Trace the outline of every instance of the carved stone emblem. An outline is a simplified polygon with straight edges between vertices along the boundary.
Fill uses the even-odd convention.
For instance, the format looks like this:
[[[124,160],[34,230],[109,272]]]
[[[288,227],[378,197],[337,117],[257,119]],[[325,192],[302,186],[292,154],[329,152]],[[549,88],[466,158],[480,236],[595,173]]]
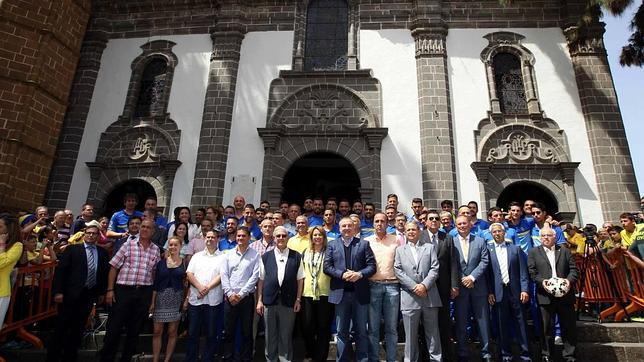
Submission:
[[[489,150],[486,161],[494,163],[500,161],[523,163],[531,163],[535,160],[542,163],[556,163],[560,161],[556,157],[552,148],[546,145],[540,140],[531,138],[527,133],[516,131],[509,134],[507,138],[500,141],[498,146]]]
[[[309,92],[300,97],[294,102],[299,109],[294,110],[295,117],[291,116],[290,113],[284,113],[281,117],[277,119],[276,125],[280,125],[290,129],[314,128],[321,131],[326,131],[348,129],[357,129],[367,127],[368,123],[368,115],[363,112],[357,116],[356,111],[356,105],[352,102],[353,100],[338,92],[338,89],[332,88],[324,88]]]
[[[129,157],[131,160],[143,162],[153,162],[157,157],[155,152],[154,147],[150,140],[150,137],[146,134],[144,134],[140,137],[138,137],[134,144],[132,151]]]
[[[416,56],[431,55],[445,55],[445,39],[439,36],[425,35],[421,35],[416,37],[415,42]]]

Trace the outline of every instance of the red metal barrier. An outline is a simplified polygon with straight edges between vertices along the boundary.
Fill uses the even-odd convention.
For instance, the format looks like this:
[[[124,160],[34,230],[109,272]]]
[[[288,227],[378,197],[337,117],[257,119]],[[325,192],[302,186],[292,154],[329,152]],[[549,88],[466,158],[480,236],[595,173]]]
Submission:
[[[56,305],[52,299],[52,286],[56,262],[46,262],[39,265],[32,265],[18,268],[15,280],[13,284],[10,303],[5,320],[5,324],[0,331],[0,338],[4,337],[8,332],[16,331],[18,337],[29,342],[38,348],[44,348],[42,341],[36,336],[27,331],[25,327],[31,324],[53,316],[57,313]]]
[[[580,273],[576,287],[578,291],[582,290],[582,279],[583,281],[583,294],[582,301],[594,303],[601,302],[613,302],[611,306],[601,312],[599,317],[600,321],[614,315],[614,321],[621,321],[625,316],[623,304],[627,304],[626,311],[630,314],[640,310],[644,310],[644,283],[642,279],[642,273],[634,263],[626,263],[623,250],[619,249],[609,254],[604,254],[605,262],[601,255],[588,257],[586,263],[583,256],[576,254],[576,264]],[[586,266],[585,275],[581,276],[582,266]],[[609,267],[611,278],[605,267]]]

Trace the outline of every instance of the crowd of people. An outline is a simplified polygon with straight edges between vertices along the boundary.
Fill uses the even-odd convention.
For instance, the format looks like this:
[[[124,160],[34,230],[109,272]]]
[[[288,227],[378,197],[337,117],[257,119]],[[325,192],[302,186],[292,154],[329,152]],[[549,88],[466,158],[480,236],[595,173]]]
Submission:
[[[540,341],[542,361],[554,360],[554,342],[561,339],[565,361],[576,361],[575,284],[579,275],[573,255],[600,256],[612,266],[610,256],[619,250],[628,261],[644,268],[644,226],[641,213],[622,212],[619,224],[586,225],[582,228],[556,220],[539,201],[510,202],[506,210],[492,206],[480,220],[476,201],[454,208],[453,202],[445,199],[437,209],[425,207],[421,198],[414,198],[409,216],[399,209],[398,197],[391,193],[382,212],[368,202],[307,197],[301,205],[282,202],[274,208],[265,200],[257,208],[237,195],[230,206],[213,206],[197,210],[193,216],[188,206],[175,208],[171,223],[158,211],[156,198],[143,199],[144,211],[137,211],[139,200],[135,194],[126,194],[123,211],[95,219],[93,204],[85,204],[76,219],[71,210],[57,211],[51,221],[48,208],[41,206],[32,213],[0,214],[0,326],[4,319],[12,293],[10,274],[15,267],[57,260],[52,288],[54,301],[59,304],[52,341],[48,343],[47,361],[75,361],[88,316],[95,302],[110,310],[99,360],[112,362],[117,355],[121,333],[125,330],[125,343],[120,353],[120,361],[129,361],[137,351],[137,339],[147,318],[153,319],[153,360],[159,362],[166,334],[164,361],[171,360],[177,341],[180,321],[187,315],[186,361],[249,361],[253,358],[255,337],[264,337],[266,361],[292,361],[294,332],[304,338],[306,361],[326,361],[332,337],[337,341],[337,361],[379,361],[382,344],[386,361],[396,361],[399,321],[404,326],[405,360],[468,361],[472,338],[479,340],[481,359],[493,361],[489,341],[495,336],[501,360],[532,360],[526,320],[532,319]],[[512,356],[513,340],[519,347],[519,356]],[[200,338],[206,338],[205,350],[200,351]]]

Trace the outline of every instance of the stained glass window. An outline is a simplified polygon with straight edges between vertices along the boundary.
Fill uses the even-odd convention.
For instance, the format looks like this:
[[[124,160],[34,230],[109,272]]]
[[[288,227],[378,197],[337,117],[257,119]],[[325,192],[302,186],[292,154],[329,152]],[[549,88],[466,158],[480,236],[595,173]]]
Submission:
[[[311,1],[308,8],[305,49],[305,70],[342,70],[346,69],[347,60],[348,38],[348,6],[346,1],[342,0],[319,0],[315,1]]]
[[[520,59],[515,55],[508,53],[497,53],[493,59],[493,68],[497,95],[500,104],[501,112],[505,114],[524,114],[528,113],[527,104]]]
[[[135,117],[143,117],[152,115],[163,108],[161,104],[166,80],[167,62],[163,59],[159,58],[155,58],[146,65],[142,75],[140,89],[136,106]]]

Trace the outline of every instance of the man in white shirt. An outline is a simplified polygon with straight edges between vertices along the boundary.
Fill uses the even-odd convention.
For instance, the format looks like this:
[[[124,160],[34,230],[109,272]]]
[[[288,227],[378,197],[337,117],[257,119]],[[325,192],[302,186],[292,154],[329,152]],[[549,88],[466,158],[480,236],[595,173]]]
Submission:
[[[556,231],[549,227],[545,227],[540,230],[542,246],[531,248],[528,254],[528,268],[531,279],[537,284],[537,301],[540,308],[542,319],[542,333],[541,348],[542,360],[545,362],[557,360],[553,355],[554,347],[554,333],[552,322],[554,315],[558,315],[562,330],[562,337],[564,345],[563,352],[563,357],[566,362],[576,361],[575,352],[577,339],[576,324],[576,316],[574,308],[575,300],[574,286],[578,277],[575,261],[569,249],[555,245]],[[549,286],[550,279],[555,277],[562,278],[569,289],[565,295],[557,298],[545,289]]]
[[[206,350],[201,359],[207,361],[214,360],[219,353],[220,347],[219,338],[223,329],[223,321],[221,317],[223,309],[223,295],[220,271],[223,259],[217,248],[218,242],[217,232],[211,230],[206,233],[205,238],[206,248],[192,256],[187,269],[187,278],[190,284],[190,291],[187,299],[188,303],[189,324],[186,360],[195,362],[199,353],[200,330],[207,334]]]
[[[265,324],[265,356],[267,361],[291,361],[293,353],[292,342],[292,333],[295,320],[295,315],[300,309],[301,297],[303,289],[304,277],[303,266],[301,262],[301,254],[287,248],[288,236],[288,230],[282,226],[277,226],[273,234],[276,246],[273,250],[265,253],[260,260],[260,266],[259,279],[257,291],[258,298],[256,310],[259,315],[264,316]]]

